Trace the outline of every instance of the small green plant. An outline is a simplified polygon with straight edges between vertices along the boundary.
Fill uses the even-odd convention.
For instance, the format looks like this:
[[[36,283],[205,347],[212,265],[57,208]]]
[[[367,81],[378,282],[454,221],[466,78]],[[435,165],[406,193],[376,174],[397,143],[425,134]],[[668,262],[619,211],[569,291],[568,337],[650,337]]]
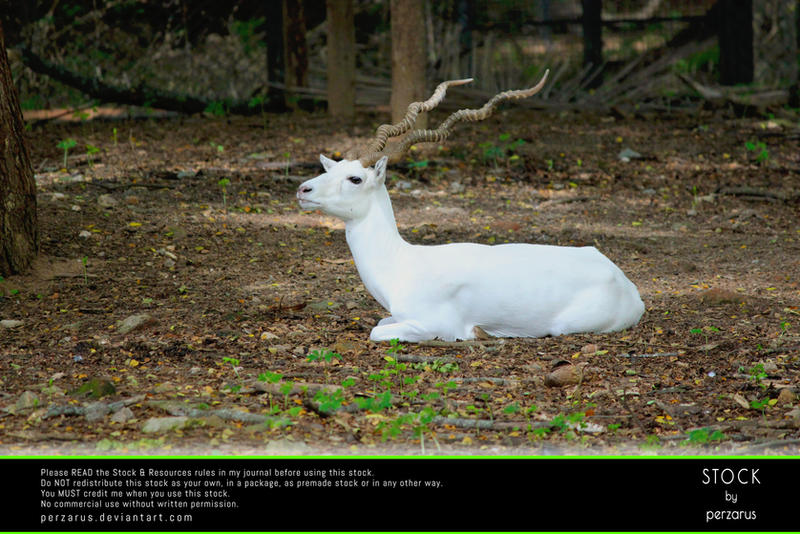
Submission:
[[[116,127],[114,127],[112,131],[112,135],[113,143],[115,147],[118,145],[118,132]]]
[[[219,144],[216,143],[212,141],[210,144],[213,148],[215,148],[218,153],[223,153],[225,149],[223,145]]]
[[[414,436],[420,439],[421,452],[425,454],[425,434],[430,435],[437,447],[440,448],[434,432],[429,426],[436,415],[435,410],[428,405],[417,412],[398,415],[397,417],[389,421],[382,421],[378,426],[382,433],[382,437],[383,441],[396,437],[402,433],[406,428],[410,428]]]
[[[240,360],[236,358],[230,357],[223,357],[222,360],[223,364],[229,364],[231,367],[237,379],[240,380],[239,369]],[[235,385],[229,385],[224,388],[227,389],[232,393],[237,393],[241,390],[242,386],[240,383]]]
[[[769,397],[765,397],[764,399],[758,400],[751,400],[749,404],[752,409],[758,410],[762,412],[762,416],[766,417],[766,411],[767,407],[771,405]]]
[[[643,449],[657,449],[661,447],[660,438],[655,434],[651,434],[645,437],[645,442],[639,446]]]
[[[765,371],[764,365],[761,363],[757,363],[747,371],[749,378],[754,384],[758,386],[763,390],[767,390],[767,385],[761,382],[769,376]],[[744,367],[740,367],[739,372],[745,371]]]
[[[87,161],[90,168],[94,166],[93,165],[92,155],[97,153],[101,150],[99,148],[95,146],[90,144],[86,144],[86,147]]]
[[[719,442],[727,439],[727,436],[719,430],[710,431],[710,428],[702,428],[698,429],[692,430],[687,433],[687,439],[682,443],[685,445],[705,445],[714,442]]]
[[[373,413],[379,413],[391,407],[392,405],[392,397],[391,392],[387,390],[377,397],[355,397],[354,402],[360,408],[358,409],[369,411]]]
[[[307,355],[307,362],[323,361],[330,364],[334,360],[342,360],[342,356],[335,352],[325,349],[320,350],[315,350],[311,352]]]
[[[290,152],[286,152],[282,154],[284,158],[285,158],[286,162],[284,169],[284,179],[288,179],[290,166],[291,164],[291,156]]]
[[[234,373],[239,380],[241,375],[239,375],[238,368],[240,363],[239,359],[231,357],[223,357],[222,360],[223,364],[226,363],[230,364]]]
[[[703,326],[705,327],[691,329],[690,332],[691,334],[700,335],[704,335],[705,345],[708,345],[709,341],[709,333],[716,333],[720,332],[720,329],[714,326]],[[708,351],[708,349],[705,350]]]
[[[211,101],[207,106],[204,111],[205,112],[218,117],[226,115],[226,107],[224,102],[220,101]]]
[[[507,133],[503,133],[498,136],[498,143],[486,142],[478,145],[483,150],[482,157],[484,161],[494,161],[495,165],[502,160],[506,160],[512,162],[519,160],[519,156],[515,153],[519,147],[525,144],[525,140],[519,139],[510,142],[511,136]]]
[[[68,169],[68,153],[69,149],[73,148],[77,145],[77,141],[72,138],[68,138],[61,141],[57,144],[57,147],[63,149],[64,153],[64,169]]]
[[[259,374],[257,378],[260,381],[269,384],[274,384],[280,382],[283,377],[283,374],[266,371]],[[270,413],[274,413],[276,412],[275,408],[273,404],[273,398],[271,390],[268,395],[269,402],[270,408]],[[287,384],[289,387],[288,391],[286,394],[288,397],[288,392],[291,392],[291,384]],[[284,406],[287,404],[284,402]]]
[[[779,335],[783,336],[787,334],[791,325],[788,321],[781,321],[780,325],[781,331]]]
[[[404,345],[400,344],[399,339],[395,338],[390,340],[390,346],[387,350],[387,354],[392,355],[392,356],[405,349]]]
[[[223,203],[226,214],[228,210],[227,205],[227,187],[230,183],[230,180],[227,178],[223,178],[218,181],[218,185],[220,186],[222,192],[223,198]]]
[[[343,389],[340,388],[332,392],[324,389],[320,389],[316,392],[314,400],[317,404],[318,410],[323,413],[330,414],[336,412],[342,405],[344,401],[344,396]]]
[[[408,164],[408,168],[416,172],[419,172],[428,167],[429,162],[426,158],[425,160],[415,161],[410,161]]]
[[[250,55],[255,50],[259,47],[263,47],[265,43],[259,38],[259,34],[255,31],[264,23],[265,18],[262,17],[245,20],[233,20],[231,26],[231,33],[238,35],[240,39],[244,51],[246,55]]]
[[[745,143],[745,147],[748,152],[752,152],[756,154],[755,161],[760,164],[766,162],[769,158],[769,153],[767,147],[765,143],[761,141],[755,142],[749,141]]]
[[[332,361],[337,360],[341,361],[343,359],[341,355],[335,352],[325,349],[320,350],[315,350],[309,353],[306,358],[308,362],[317,362],[330,364]],[[329,373],[327,365],[325,368],[325,382],[327,385],[329,378]]]

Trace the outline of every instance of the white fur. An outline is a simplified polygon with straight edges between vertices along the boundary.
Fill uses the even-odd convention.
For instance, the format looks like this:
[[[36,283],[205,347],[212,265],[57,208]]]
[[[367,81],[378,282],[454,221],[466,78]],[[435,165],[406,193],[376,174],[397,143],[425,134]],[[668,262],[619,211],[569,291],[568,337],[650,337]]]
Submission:
[[[466,243],[426,246],[413,245],[403,240],[398,232],[388,192],[384,184],[387,158],[383,158],[372,168],[363,168],[358,161],[335,161],[320,156],[325,173],[300,185],[297,196],[302,209],[320,209],[345,221],[347,241],[363,283],[373,296],[392,315],[380,321],[371,333],[371,340],[383,341],[397,338],[406,341],[474,339],[476,326],[497,337],[535,337],[583,332],[611,332],[635,325],[643,314],[644,306],[637,289],[617,266],[593,247],[564,247],[528,244],[508,244],[492,246]],[[361,178],[361,183],[353,184],[349,177]]]

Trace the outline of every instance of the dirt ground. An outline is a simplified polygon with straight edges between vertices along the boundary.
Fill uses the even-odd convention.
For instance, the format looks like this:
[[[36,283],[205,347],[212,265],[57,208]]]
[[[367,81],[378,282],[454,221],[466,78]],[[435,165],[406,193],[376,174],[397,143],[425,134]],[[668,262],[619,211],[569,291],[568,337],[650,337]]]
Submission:
[[[636,283],[648,310],[636,328],[612,334],[394,345],[369,342],[369,330],[386,314],[363,287],[351,259],[340,220],[298,209],[294,193],[300,181],[319,174],[318,153],[335,157],[366,140],[385,116],[365,114],[349,128],[322,115],[298,114],[246,119],[205,117],[52,122],[28,132],[39,194],[40,255],[32,273],[0,281],[0,450],[9,454],[115,453],[380,454],[391,452],[466,454],[800,454],[800,159],[797,117],[743,118],[721,111],[622,117],[507,109],[484,123],[461,125],[445,146],[415,150],[412,162],[390,167],[390,190],[401,232],[408,241],[424,244],[469,241],[484,243],[522,242],[597,246]],[[66,162],[58,143],[75,138]]]

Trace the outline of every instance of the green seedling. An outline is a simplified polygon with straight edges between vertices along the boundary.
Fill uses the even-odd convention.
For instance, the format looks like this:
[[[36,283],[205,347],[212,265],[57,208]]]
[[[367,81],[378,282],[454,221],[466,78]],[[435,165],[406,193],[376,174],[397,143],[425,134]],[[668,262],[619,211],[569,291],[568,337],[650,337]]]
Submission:
[[[230,364],[237,378],[237,379],[241,379],[239,374],[238,369],[240,363],[239,359],[231,357],[223,357],[222,359],[223,363],[227,363]]]
[[[94,166],[93,165],[92,155],[97,153],[101,150],[99,148],[95,146],[90,144],[86,144],[86,147],[87,161],[90,168]]]
[[[341,360],[343,359],[341,355],[335,352],[325,349],[320,350],[315,350],[311,352],[307,355],[307,362],[323,361],[330,364],[333,360]]]
[[[763,398],[765,399],[759,400],[753,400],[749,403],[751,408],[762,412],[762,416],[766,418],[766,411],[767,407],[774,404],[768,397]]]
[[[64,153],[64,169],[68,169],[68,163],[67,158],[69,149],[74,148],[77,144],[77,140],[70,138],[68,138],[61,141],[57,144],[57,147],[63,149]]]
[[[112,138],[114,146],[117,147],[118,143],[118,132],[116,127],[114,127],[112,131]]]
[[[392,407],[392,396],[390,391],[386,391],[377,397],[356,397],[354,400],[355,404],[362,410],[369,411],[373,413],[379,413]]]
[[[779,335],[783,336],[787,334],[791,325],[788,321],[781,321],[780,325],[781,331]]]
[[[421,452],[425,454],[425,434],[429,434],[439,449],[440,447],[436,439],[435,434],[429,426],[437,414],[431,407],[427,406],[417,413],[413,413],[403,414],[390,421],[382,421],[378,426],[382,433],[382,440],[385,441],[390,438],[394,438],[401,434],[406,428],[410,428],[414,436],[420,439]]]
[[[307,355],[307,362],[324,362],[330,364],[332,361],[337,360],[342,361],[343,357],[338,353],[325,349],[320,350],[314,350]],[[325,382],[327,385],[329,378],[329,373],[327,365],[325,368]]]
[[[515,153],[518,148],[526,143],[523,139],[518,139],[514,141],[510,141],[511,137],[509,133],[503,133],[498,136],[498,143],[494,143],[490,142],[482,143],[478,146],[483,149],[482,158],[486,161],[494,160],[495,166],[501,160],[506,160],[510,163],[519,160],[519,156]]]
[[[745,143],[745,147],[748,152],[752,152],[756,153],[756,162],[760,164],[766,162],[769,158],[769,153],[765,143],[760,141],[757,142],[749,141]]]
[[[291,156],[290,152],[286,152],[282,154],[286,161],[286,164],[284,168],[284,179],[288,180],[290,164],[291,164]]]
[[[318,410],[323,413],[327,414],[331,414],[337,411],[342,405],[344,400],[343,389],[338,389],[333,392],[327,391],[329,390],[319,389],[315,395],[314,400],[317,404]]]
[[[696,334],[703,335],[705,340],[705,344],[708,345],[709,339],[709,332],[716,333],[720,332],[719,328],[712,326],[703,326],[705,327],[691,329],[690,332],[692,334]]]
[[[400,345],[399,339],[394,339],[390,340],[390,348],[386,350],[388,355],[394,355],[399,352],[400,352],[406,348],[401,343]]]
[[[709,428],[701,428],[687,432],[687,439],[682,443],[685,445],[705,445],[714,442],[719,442],[727,439],[727,436],[719,430],[714,430],[712,433]]]
[[[218,181],[218,185],[220,186],[222,192],[223,198],[223,203],[226,214],[228,210],[227,205],[227,187],[230,183],[230,180],[227,178],[223,178]]]
[[[428,167],[429,162],[426,158],[425,160],[415,161],[410,161],[408,164],[408,168],[416,172],[419,172]]]
[[[217,117],[226,115],[226,110],[225,103],[221,101],[211,101],[203,111]]]
[[[761,382],[769,376],[765,371],[763,363],[758,363],[749,369],[747,371],[749,378],[754,384],[758,386],[763,390],[767,390],[767,385]],[[740,367],[738,372],[744,372],[746,368]]]
[[[640,447],[643,449],[656,449],[661,447],[660,440],[658,436],[654,434],[649,434],[651,435],[646,436],[645,441]]]

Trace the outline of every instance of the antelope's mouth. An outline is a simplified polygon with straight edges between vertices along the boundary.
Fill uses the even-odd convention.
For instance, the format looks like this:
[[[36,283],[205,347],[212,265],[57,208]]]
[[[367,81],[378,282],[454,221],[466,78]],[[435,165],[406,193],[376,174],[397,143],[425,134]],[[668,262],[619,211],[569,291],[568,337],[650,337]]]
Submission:
[[[316,209],[321,208],[321,204],[317,202],[305,199],[298,199],[299,204],[302,209]]]

